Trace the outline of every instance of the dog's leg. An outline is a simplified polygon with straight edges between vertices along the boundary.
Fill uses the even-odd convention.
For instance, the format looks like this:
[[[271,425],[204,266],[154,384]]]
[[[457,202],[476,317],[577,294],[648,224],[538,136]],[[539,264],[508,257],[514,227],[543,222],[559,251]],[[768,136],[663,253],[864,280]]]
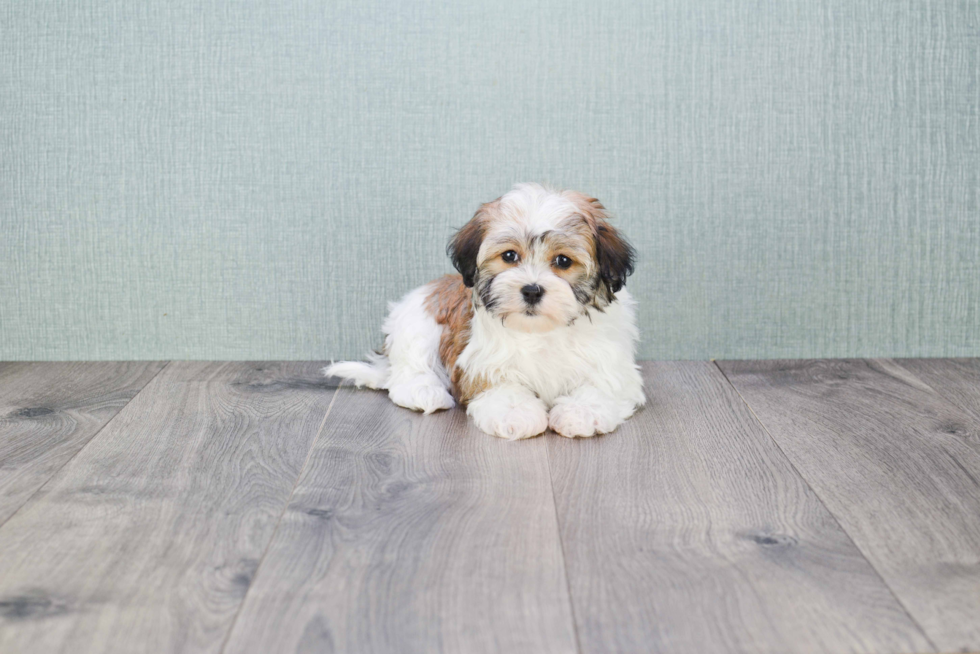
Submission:
[[[385,338],[384,355],[369,355],[369,362],[338,362],[324,369],[325,375],[334,375],[353,380],[356,385],[388,390],[390,399],[397,405],[426,413],[452,408],[455,402],[448,391],[449,379],[439,357],[439,346],[442,328],[426,310],[424,304],[430,290],[427,285],[410,292],[400,300],[389,305],[389,313],[382,327]]]
[[[532,391],[516,383],[505,383],[480,393],[469,402],[467,412],[481,430],[489,434],[510,440],[524,439],[539,435],[548,428],[548,416],[546,406]]]
[[[397,405],[426,413],[452,408],[456,404],[448,391],[449,379],[439,356],[439,345],[443,329],[426,310],[425,301],[431,291],[428,285],[411,292],[398,302],[391,305],[389,314],[383,326],[383,331],[386,335],[385,348],[390,367],[389,376],[385,386],[388,390],[390,399]]]
[[[591,436],[612,431],[633,414],[637,406],[642,403],[642,395],[640,391],[639,402],[636,397],[627,399],[613,396],[591,385],[584,385],[568,395],[560,397],[555,401],[548,415],[548,424],[558,434],[570,438]]]

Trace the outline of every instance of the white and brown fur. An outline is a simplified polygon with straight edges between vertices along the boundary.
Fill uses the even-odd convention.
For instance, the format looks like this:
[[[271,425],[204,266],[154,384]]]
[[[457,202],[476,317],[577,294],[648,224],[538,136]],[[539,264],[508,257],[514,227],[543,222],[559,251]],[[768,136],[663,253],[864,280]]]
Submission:
[[[511,440],[539,435],[549,427],[565,437],[589,436],[614,430],[644,402],[641,379],[634,357],[637,334],[633,299],[622,285],[633,270],[634,250],[609,222],[607,212],[597,199],[572,191],[551,190],[536,184],[520,184],[499,199],[484,204],[450,242],[448,251],[460,275],[449,275],[414,290],[391,306],[382,330],[385,335],[383,352],[369,355],[369,362],[340,362],[327,367],[324,374],[352,379],[357,385],[386,390],[397,405],[428,413],[462,403],[480,430]]]

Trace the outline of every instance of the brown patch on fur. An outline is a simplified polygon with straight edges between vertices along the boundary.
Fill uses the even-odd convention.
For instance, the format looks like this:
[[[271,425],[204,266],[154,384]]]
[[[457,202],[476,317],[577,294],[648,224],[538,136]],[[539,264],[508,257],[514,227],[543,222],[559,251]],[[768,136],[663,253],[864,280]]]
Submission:
[[[595,249],[595,239],[583,220],[579,218],[573,224],[563,226],[563,231],[553,231],[546,234],[543,239],[543,243],[546,249],[546,257],[553,267],[552,271],[557,275],[569,280],[577,279],[583,275],[588,275],[594,273]],[[559,255],[564,255],[572,260],[572,265],[566,269],[561,269],[554,266],[554,260]]]
[[[577,208],[582,216],[585,220],[588,227],[594,235],[598,223],[608,221],[609,215],[606,209],[597,198],[591,197],[577,191],[566,191],[565,195]]]
[[[534,237],[508,235],[488,242],[483,262],[478,268],[479,275],[495,276],[518,265],[535,251],[540,253],[543,249],[546,260],[551,261],[560,254],[568,256],[573,262],[571,267],[563,270],[555,268],[552,272],[567,279],[572,279],[582,274],[583,269],[588,275],[592,272],[595,255],[596,241],[593,228],[589,226],[584,216],[576,214],[557,229],[548,231]],[[519,258],[517,263],[509,263],[502,260],[501,255],[510,250],[516,252]]]
[[[608,299],[612,301],[612,294],[618,291],[625,285],[626,277],[633,273],[635,251],[626,239],[608,222],[609,214],[599,200],[571,190],[567,195],[583,215],[586,223],[593,231],[595,242],[595,255],[601,278],[608,290]]]
[[[447,251],[455,267],[461,274],[465,286],[470,287],[474,285],[477,268],[477,258],[484,236],[485,224],[499,207],[500,197],[495,200],[482,204],[468,223],[458,230],[447,247]]]
[[[465,375],[459,368],[455,368],[453,376],[453,394],[459,403],[464,405],[476,396],[491,387],[489,381],[484,378],[479,376],[475,377]]]
[[[506,244],[496,250],[491,250],[486,258],[478,268],[479,277],[484,278],[488,276],[493,277],[514,267],[519,264],[505,262],[501,257],[502,253],[508,250],[513,250],[517,252],[519,257],[525,257],[525,250],[520,245]]]
[[[479,379],[468,377],[456,365],[456,361],[469,342],[471,321],[473,316],[472,290],[465,285],[461,275],[447,275],[431,283],[432,290],[425,302],[425,310],[444,328],[440,338],[439,357],[450,376],[452,393],[458,402],[465,404],[477,394],[486,388],[487,384]]]
[[[598,223],[597,228],[596,249],[600,275],[612,293],[619,291],[625,284],[627,276],[633,273],[635,253],[628,241],[613,227],[606,223]]]

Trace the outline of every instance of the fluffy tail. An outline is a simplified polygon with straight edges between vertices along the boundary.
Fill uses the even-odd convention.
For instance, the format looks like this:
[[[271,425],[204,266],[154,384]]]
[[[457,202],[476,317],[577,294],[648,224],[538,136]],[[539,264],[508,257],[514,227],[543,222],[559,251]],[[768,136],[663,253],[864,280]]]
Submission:
[[[390,366],[386,356],[373,352],[368,354],[368,362],[344,361],[334,363],[324,368],[322,372],[326,376],[337,376],[354,382],[357,387],[366,387],[374,389],[383,389],[387,388]]]

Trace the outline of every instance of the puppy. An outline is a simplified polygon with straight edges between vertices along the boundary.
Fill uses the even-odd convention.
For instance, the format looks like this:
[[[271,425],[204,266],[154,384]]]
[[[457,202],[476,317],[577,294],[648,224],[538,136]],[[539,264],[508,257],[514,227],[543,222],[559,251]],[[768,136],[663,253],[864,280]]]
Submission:
[[[449,275],[416,289],[391,305],[382,329],[385,337],[382,353],[368,354],[369,362],[340,362],[324,368],[324,374],[352,380],[358,386],[387,390],[394,404],[427,413],[453,407],[456,402],[466,405],[468,414],[485,433],[513,440],[538,436],[549,427],[565,437],[585,437],[612,431],[644,403],[641,377],[634,359],[637,331],[633,298],[623,286],[634,265],[634,248],[609,224],[607,212],[599,201],[577,192],[552,190],[536,184],[518,184],[507,194],[481,206],[471,220],[457,232],[447,248],[459,275]]]

